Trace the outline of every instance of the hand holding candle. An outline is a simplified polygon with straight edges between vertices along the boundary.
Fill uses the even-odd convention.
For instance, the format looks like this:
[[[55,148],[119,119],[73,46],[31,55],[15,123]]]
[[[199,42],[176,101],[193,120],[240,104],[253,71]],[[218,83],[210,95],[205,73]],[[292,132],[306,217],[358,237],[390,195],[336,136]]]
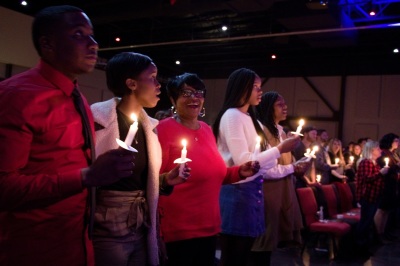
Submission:
[[[317,175],[316,176],[316,180],[319,184],[321,181],[321,175],[319,174]]]
[[[353,164],[354,162],[354,156],[350,156],[349,158],[350,160],[350,164]]]
[[[183,171],[185,163],[188,162],[192,161],[191,159],[187,158],[187,148],[186,150],[187,143],[186,139],[183,139],[181,143],[182,143],[183,147],[181,151],[181,157],[175,160],[174,163],[176,163],[180,164],[179,172],[179,176],[183,177]]]
[[[335,158],[335,164],[338,165],[340,161],[340,159],[339,158]]]

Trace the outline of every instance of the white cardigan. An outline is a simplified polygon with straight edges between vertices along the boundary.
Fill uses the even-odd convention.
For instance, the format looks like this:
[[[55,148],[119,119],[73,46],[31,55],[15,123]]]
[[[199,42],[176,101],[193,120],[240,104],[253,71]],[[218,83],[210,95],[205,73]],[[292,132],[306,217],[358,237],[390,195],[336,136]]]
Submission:
[[[162,161],[161,154],[161,147],[154,129],[158,124],[158,120],[149,117],[143,109],[139,115],[139,119],[143,127],[146,138],[148,157],[148,173],[146,197],[148,203],[151,226],[148,231],[147,241],[148,257],[148,263],[151,265],[159,265],[157,234],[157,207],[159,195],[159,173]],[[94,121],[105,128],[97,131],[96,132],[96,156],[100,155],[111,149],[115,149],[119,147],[116,141],[116,138],[120,138],[117,118],[116,105],[120,102],[120,98],[114,98],[107,101],[96,103],[90,106],[94,117]]]

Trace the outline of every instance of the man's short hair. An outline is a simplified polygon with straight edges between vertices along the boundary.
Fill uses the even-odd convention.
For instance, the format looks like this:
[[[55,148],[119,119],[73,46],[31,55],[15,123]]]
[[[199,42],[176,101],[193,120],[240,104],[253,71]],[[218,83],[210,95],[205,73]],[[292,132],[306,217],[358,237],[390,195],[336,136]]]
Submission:
[[[303,128],[302,132],[303,134],[306,133],[311,132],[309,131],[318,130],[313,126],[307,126]]]
[[[79,8],[74,6],[66,5],[61,5],[59,6],[51,6],[43,9],[37,13],[34,19],[32,26],[32,38],[34,46],[39,55],[42,56],[39,40],[41,36],[47,35],[53,33],[57,28],[58,22],[63,19],[63,14],[73,12],[84,12]]]

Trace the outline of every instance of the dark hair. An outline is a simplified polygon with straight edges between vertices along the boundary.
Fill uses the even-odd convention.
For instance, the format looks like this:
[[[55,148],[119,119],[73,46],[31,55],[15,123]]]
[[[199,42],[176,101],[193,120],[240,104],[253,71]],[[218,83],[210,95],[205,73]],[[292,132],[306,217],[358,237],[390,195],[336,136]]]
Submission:
[[[318,130],[313,126],[307,126],[303,128],[302,131],[303,135],[305,133],[307,133],[314,130],[317,131],[317,135],[318,134]],[[323,130],[320,132],[324,132],[327,130]]]
[[[66,5],[62,5],[58,6],[51,6],[43,9],[37,13],[33,21],[32,26],[32,38],[34,46],[39,55],[42,56],[42,54],[39,41],[40,37],[54,33],[56,31],[60,21],[64,19],[63,15],[66,13],[77,12],[84,12],[79,8],[74,6]]]
[[[218,139],[220,122],[223,115],[229,108],[239,108],[245,105],[249,99],[252,93],[254,84],[257,74],[253,71],[249,69],[244,68],[240,68],[231,73],[228,79],[227,90],[226,90],[224,102],[222,108],[218,114],[216,119],[213,125],[213,132],[217,141]],[[250,106],[248,112],[252,120],[257,133],[261,139],[261,149],[262,151],[266,149],[266,136],[258,122],[255,113],[254,109]],[[242,103],[242,99],[245,101]]]
[[[368,137],[363,137],[365,138],[359,138],[357,141],[358,144],[361,144],[363,142],[367,142],[368,141]]]
[[[192,87],[196,90],[201,90],[206,92],[205,84],[203,82],[196,74],[192,73],[184,73],[184,74],[177,76],[174,77],[169,80],[166,86],[167,93],[169,97],[171,97],[175,102],[178,98],[180,93],[185,84]],[[205,98],[205,93],[204,96]]]
[[[317,136],[321,136],[323,132],[328,132],[324,129],[316,129],[317,132]]]
[[[393,133],[388,133],[381,138],[379,142],[380,149],[385,149],[389,150],[392,146],[394,139],[399,138],[399,136]]]
[[[122,52],[112,57],[108,62],[106,67],[106,71],[107,85],[109,90],[112,91],[115,96],[120,97],[131,93],[131,90],[127,87],[126,82],[127,78],[135,79],[153,63],[152,59],[145,55],[139,53],[129,52]]]
[[[276,128],[274,113],[274,104],[280,96],[278,92],[274,91],[270,91],[263,94],[261,100],[260,104],[256,106],[256,115],[258,119],[271,133],[275,138],[279,140],[279,131],[277,127]]]

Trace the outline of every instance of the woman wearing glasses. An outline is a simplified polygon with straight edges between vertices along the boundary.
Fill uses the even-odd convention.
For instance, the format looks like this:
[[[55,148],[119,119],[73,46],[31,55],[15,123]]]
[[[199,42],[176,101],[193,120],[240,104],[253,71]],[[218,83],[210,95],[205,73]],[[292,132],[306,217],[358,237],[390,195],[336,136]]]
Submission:
[[[168,265],[178,266],[183,265],[214,265],[217,235],[220,231],[220,223],[219,194],[222,184],[231,183],[255,174],[258,170],[258,163],[253,163],[248,160],[240,166],[227,168],[217,149],[216,142],[210,127],[205,123],[198,120],[198,116],[204,116],[205,110],[203,106],[206,92],[205,85],[196,74],[186,73],[170,79],[167,85],[167,91],[175,111],[173,117],[167,118],[161,121],[157,128],[160,142],[162,147],[162,160],[161,173],[175,167],[174,160],[181,157],[182,143],[183,138],[187,141],[187,158],[193,160],[187,164],[191,169],[191,177],[183,184],[174,188],[174,192],[169,197],[160,197],[159,205],[161,221],[161,232],[166,244],[168,259]]]

